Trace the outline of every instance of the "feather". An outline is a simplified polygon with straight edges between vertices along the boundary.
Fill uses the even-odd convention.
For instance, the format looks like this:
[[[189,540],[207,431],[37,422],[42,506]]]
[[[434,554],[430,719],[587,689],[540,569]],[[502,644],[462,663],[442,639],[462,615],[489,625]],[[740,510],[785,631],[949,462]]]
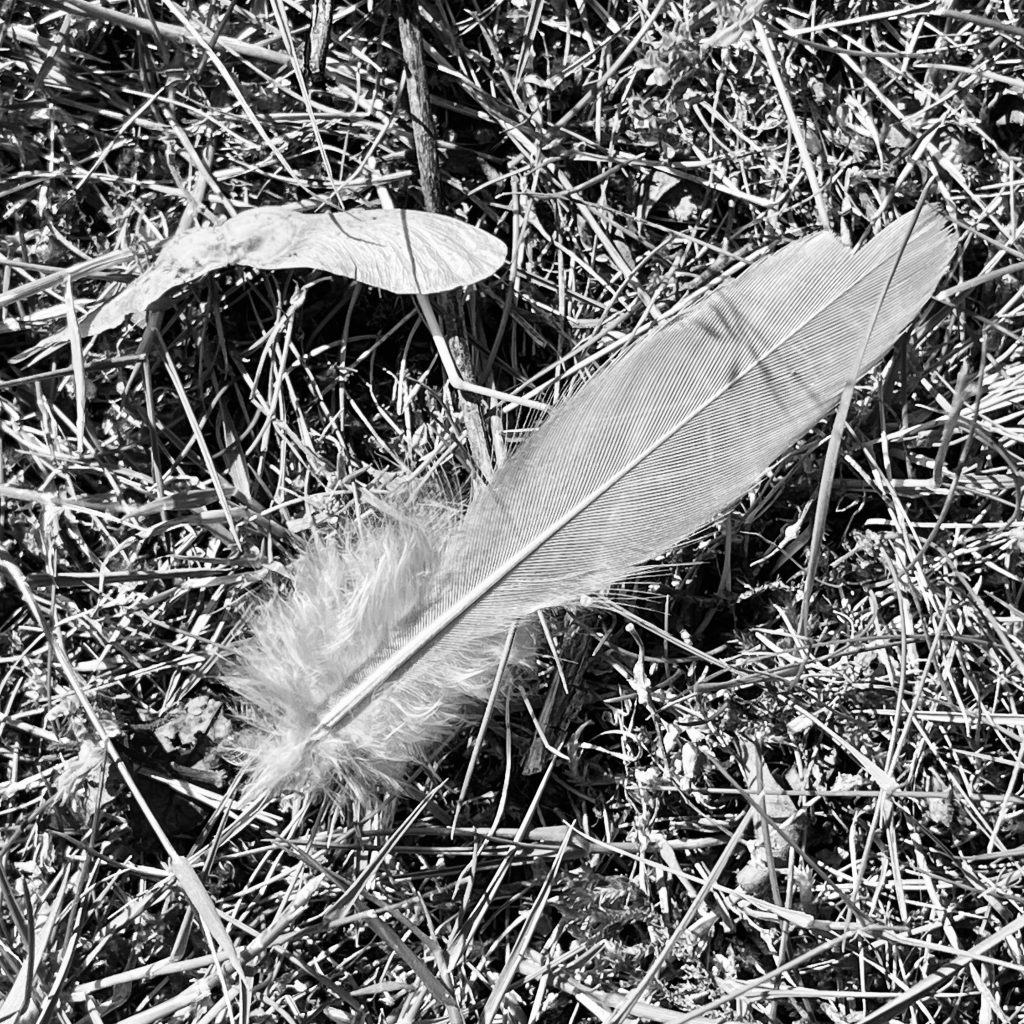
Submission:
[[[414,509],[396,521],[354,527],[340,545],[322,543],[296,565],[293,592],[273,600],[258,616],[227,680],[249,703],[250,724],[241,757],[253,787],[261,791],[347,787],[360,796],[400,782],[405,771],[451,733],[490,691],[508,627],[543,608],[567,604],[607,587],[692,534],[750,489],[773,461],[834,406],[841,391],[878,361],[930,298],[953,253],[954,237],[937,213],[903,216],[856,252],[825,231],[789,244],[639,341],[560,404],[517,450],[464,512]]]

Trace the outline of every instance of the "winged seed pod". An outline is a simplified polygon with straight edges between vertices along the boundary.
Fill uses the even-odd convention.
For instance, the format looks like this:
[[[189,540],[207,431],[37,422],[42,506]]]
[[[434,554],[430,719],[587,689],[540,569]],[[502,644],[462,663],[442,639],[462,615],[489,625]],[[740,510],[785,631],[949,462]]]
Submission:
[[[171,289],[233,264],[265,270],[312,268],[353,279],[367,285],[400,294],[429,294],[468,286],[496,272],[506,259],[505,244],[481,229],[448,216],[412,210],[366,209],[312,213],[283,206],[252,207],[217,225],[192,228],[166,242],[155,262],[125,289],[89,313],[78,326],[82,336],[91,336],[116,327],[129,317],[142,315]]]
[[[404,519],[352,530],[341,543],[321,541],[295,565],[292,593],[272,599],[258,615],[230,670],[228,682],[248,703],[241,757],[252,788],[261,791],[347,787],[360,797],[400,782],[407,767],[448,736],[490,691],[508,627],[542,608],[567,604],[607,587],[692,534],[750,489],[772,462],[833,407],[843,389],[877,362],[930,298],[952,255],[954,239],[943,219],[930,210],[902,217],[855,252],[829,232],[816,233],[761,260],[699,304],[639,340],[550,413],[463,513],[427,508]]]

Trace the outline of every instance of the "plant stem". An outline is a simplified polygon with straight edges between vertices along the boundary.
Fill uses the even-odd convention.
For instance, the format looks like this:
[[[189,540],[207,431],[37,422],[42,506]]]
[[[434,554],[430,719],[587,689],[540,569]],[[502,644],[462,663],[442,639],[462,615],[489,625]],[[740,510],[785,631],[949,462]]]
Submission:
[[[417,4],[404,0],[399,6],[398,18],[403,56],[407,68],[406,91],[413,124],[413,135],[424,205],[427,212],[446,213],[441,194],[439,161],[435,125],[430,106]],[[435,299],[445,340],[463,380],[474,384],[478,383],[470,349],[466,341],[466,325],[461,303],[457,301],[455,291],[437,295]],[[486,408],[482,399],[460,392],[459,399],[467,434],[467,438],[475,467],[485,480],[492,476],[493,466],[483,421]]]

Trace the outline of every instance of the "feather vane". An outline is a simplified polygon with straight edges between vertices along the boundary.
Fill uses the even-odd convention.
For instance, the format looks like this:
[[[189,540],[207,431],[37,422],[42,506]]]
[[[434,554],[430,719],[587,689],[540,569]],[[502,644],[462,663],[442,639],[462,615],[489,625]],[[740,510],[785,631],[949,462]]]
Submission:
[[[348,786],[360,795],[400,781],[406,768],[462,721],[468,708],[488,694],[508,627],[542,608],[568,604],[605,588],[691,535],[750,489],[772,462],[833,407],[843,389],[881,359],[932,294],[951,257],[955,240],[941,217],[926,209],[916,221],[908,213],[855,252],[825,231],[791,244],[758,262],[696,306],[644,337],[559,405],[503,466],[458,521],[455,513],[413,512],[399,524],[380,525],[336,548],[324,544],[297,565],[293,595],[273,601],[261,614],[228,680],[253,707],[245,765],[257,789]]]

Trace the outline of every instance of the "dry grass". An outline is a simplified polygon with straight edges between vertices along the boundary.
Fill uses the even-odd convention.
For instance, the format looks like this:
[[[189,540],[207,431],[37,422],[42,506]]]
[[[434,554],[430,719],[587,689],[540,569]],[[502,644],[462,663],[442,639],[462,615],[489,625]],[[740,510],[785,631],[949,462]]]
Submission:
[[[230,800],[231,770],[216,754],[232,718],[217,666],[252,602],[310,536],[357,512],[397,476],[465,486],[473,472],[462,417],[415,304],[317,274],[221,271],[141,322],[87,341],[54,336],[149,261],[154,242],[250,205],[318,198],[341,206],[422,206],[394,9],[337,8],[323,90],[308,85],[300,66],[305,4],[7,1],[0,30],[4,236],[0,393],[2,859],[0,954],[5,1020],[74,1021],[615,1021],[1004,1022],[1024,1017],[1022,551],[1024,365],[1019,280],[1024,37],[1009,3],[983,2],[966,13],[867,4],[782,6],[732,3],[596,2],[423,7],[424,46],[449,211],[508,241],[509,269],[468,296],[464,310],[479,381],[510,396],[565,389],[626,338],[714,284],[740,257],[825,224],[855,239],[882,215],[911,208],[926,188],[963,239],[945,291],[857,399],[846,438],[806,638],[796,628],[827,426],[812,432],[721,525],[680,549],[643,622],[595,610],[550,613],[543,664],[480,736],[462,735],[373,818],[295,799],[255,809]],[[493,401],[484,422],[514,438],[515,408]]]

